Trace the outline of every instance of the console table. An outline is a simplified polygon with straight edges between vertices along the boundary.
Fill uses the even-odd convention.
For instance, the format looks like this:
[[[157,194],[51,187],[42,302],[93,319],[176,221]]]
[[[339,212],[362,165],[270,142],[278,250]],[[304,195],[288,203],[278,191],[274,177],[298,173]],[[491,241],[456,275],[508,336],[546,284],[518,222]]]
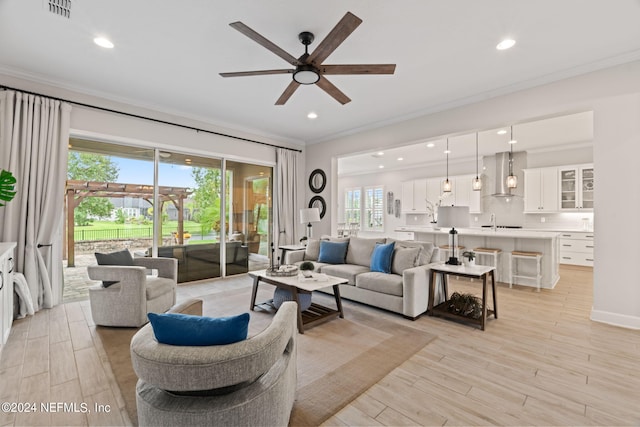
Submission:
[[[429,285],[428,314],[432,316],[435,315],[451,319],[462,320],[479,325],[484,332],[487,316],[492,314],[497,320],[497,306],[495,280],[495,268],[492,266],[469,266],[442,264],[431,266],[431,272]],[[448,311],[447,307],[449,298],[448,293],[448,275],[452,275],[469,278],[482,279],[482,313],[479,319],[472,318]],[[437,275],[441,276],[441,283],[443,287],[444,301],[434,307],[434,298]],[[491,277],[491,284],[493,300],[493,309],[489,310],[487,306],[487,279]]]

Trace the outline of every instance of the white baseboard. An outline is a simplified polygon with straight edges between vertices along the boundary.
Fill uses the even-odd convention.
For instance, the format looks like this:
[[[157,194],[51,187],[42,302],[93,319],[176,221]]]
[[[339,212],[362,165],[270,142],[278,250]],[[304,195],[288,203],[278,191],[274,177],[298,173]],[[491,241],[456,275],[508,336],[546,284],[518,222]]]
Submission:
[[[594,321],[608,324],[616,326],[628,328],[633,329],[640,329],[640,317],[627,315],[616,313],[597,310],[592,309],[590,318]]]

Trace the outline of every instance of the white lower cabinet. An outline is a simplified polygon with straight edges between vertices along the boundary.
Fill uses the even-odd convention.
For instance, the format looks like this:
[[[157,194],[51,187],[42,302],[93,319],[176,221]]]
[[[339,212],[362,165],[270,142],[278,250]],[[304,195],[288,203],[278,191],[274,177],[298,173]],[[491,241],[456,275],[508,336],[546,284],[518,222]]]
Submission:
[[[569,233],[560,233],[560,263],[565,264],[587,266],[593,266],[594,262],[594,233],[590,232],[573,232]]]
[[[0,355],[9,336],[10,330],[13,320],[13,279],[14,257],[14,249],[17,243],[0,243],[0,329],[1,333],[0,340]]]

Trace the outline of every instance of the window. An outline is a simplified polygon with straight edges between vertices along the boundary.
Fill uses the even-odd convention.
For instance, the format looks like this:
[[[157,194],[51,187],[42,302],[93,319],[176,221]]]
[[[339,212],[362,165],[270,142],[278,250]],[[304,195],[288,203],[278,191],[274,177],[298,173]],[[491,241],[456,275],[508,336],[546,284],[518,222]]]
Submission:
[[[351,224],[356,223],[360,226],[361,218],[361,190],[358,186],[358,188],[349,188],[345,189],[345,198],[344,221],[347,225]]]
[[[371,231],[384,231],[384,197],[383,199],[384,189],[382,186],[376,186],[372,187],[365,187],[365,207],[364,230]]]

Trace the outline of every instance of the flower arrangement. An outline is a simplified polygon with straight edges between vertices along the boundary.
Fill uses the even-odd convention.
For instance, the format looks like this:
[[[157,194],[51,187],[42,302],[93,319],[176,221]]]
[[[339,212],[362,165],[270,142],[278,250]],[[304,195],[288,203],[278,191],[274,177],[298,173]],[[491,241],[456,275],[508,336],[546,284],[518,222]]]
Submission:
[[[437,223],[437,210],[442,204],[444,200],[450,196],[453,192],[448,192],[440,195],[435,203],[429,200],[430,199],[425,199],[427,203],[427,211],[428,215],[430,215],[432,219],[432,223]]]

